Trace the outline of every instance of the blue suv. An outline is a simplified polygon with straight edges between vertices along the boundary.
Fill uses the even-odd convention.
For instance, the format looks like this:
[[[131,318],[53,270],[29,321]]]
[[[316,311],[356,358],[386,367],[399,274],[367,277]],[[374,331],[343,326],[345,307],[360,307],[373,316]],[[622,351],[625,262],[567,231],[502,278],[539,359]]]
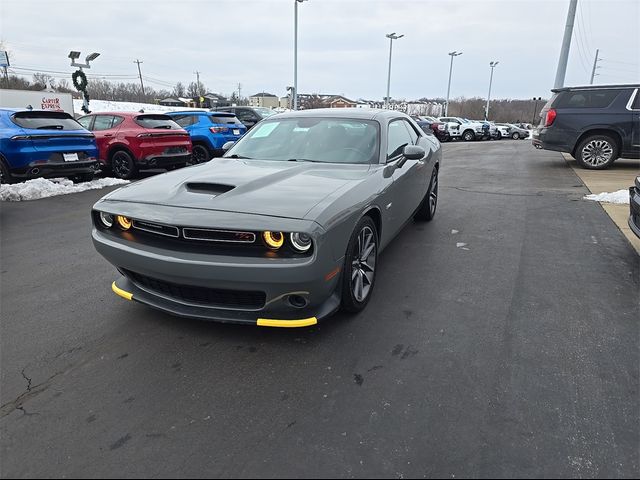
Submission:
[[[191,138],[193,146],[192,152],[193,158],[193,163],[200,163],[208,161],[212,158],[223,154],[222,146],[229,141],[237,141],[248,129],[231,113],[203,111],[181,111],[179,112],[166,112],[174,121],[188,132]]]
[[[90,181],[99,168],[98,151],[94,135],[85,129],[68,113],[62,112],[15,109],[0,109],[0,183],[7,183],[34,178],[68,177],[75,181]]]

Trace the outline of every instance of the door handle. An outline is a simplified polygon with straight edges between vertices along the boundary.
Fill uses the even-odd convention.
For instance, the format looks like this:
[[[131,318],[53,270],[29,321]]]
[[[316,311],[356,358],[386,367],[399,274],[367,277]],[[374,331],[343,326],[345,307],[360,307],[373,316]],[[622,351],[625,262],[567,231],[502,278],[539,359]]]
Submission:
[[[103,136],[108,137],[113,137],[113,134],[106,134]]]

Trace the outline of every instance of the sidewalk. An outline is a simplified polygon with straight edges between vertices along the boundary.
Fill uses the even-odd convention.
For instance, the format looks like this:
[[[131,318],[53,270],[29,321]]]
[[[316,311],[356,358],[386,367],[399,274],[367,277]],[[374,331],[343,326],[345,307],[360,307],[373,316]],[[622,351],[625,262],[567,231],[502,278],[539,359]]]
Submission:
[[[606,170],[590,170],[581,168],[570,154],[563,153],[564,158],[573,169],[576,174],[590,191],[595,194],[606,192],[615,192],[622,189],[627,189],[634,184],[636,176],[640,175],[640,160],[620,159],[615,162],[612,167]],[[627,222],[629,215],[629,204],[624,205],[601,203],[602,207],[609,215],[639,254],[640,254],[640,240],[630,229]]]

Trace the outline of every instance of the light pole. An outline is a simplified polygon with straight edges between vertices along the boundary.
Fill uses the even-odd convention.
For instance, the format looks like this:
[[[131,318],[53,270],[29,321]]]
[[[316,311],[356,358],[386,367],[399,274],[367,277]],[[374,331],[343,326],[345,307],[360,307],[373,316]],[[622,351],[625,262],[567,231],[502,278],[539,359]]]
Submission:
[[[498,65],[499,61],[492,61],[491,63],[490,61],[491,73],[490,80],[489,89],[486,107],[485,110],[485,121],[488,119],[489,107],[491,91],[493,74],[494,68]]]
[[[538,101],[540,101],[543,99],[540,97],[533,97],[534,103],[534,109],[532,119],[532,123],[531,121],[532,126],[535,126],[535,115],[537,111],[537,105]]]
[[[454,51],[447,54],[451,56],[450,68],[448,85],[446,102],[445,111],[445,116],[448,116],[449,99],[451,82],[452,74],[453,60],[455,56],[463,55],[461,54],[464,52],[460,52]]]
[[[390,39],[390,44],[389,63],[388,72],[387,93],[385,99],[385,108],[389,108],[390,98],[390,88],[391,70],[392,50],[393,40],[395,40],[403,37],[405,35],[398,35],[394,32],[386,35],[386,37]]]
[[[76,60],[80,57],[81,53],[78,51],[70,51],[68,58],[71,59],[71,66],[78,67],[80,72],[82,72],[81,75],[84,76],[82,69],[85,68],[90,69],[90,62],[96,59],[101,53],[95,52],[90,54],[85,57],[85,64],[77,63]],[[90,113],[89,108],[89,104],[88,95],[86,91],[86,75],[85,77],[84,88],[80,90],[83,94],[83,105],[82,109],[86,114]]]
[[[303,2],[307,0],[295,0],[294,3],[294,72],[293,97],[293,110],[297,110],[297,90],[297,49],[298,27],[298,4]]]

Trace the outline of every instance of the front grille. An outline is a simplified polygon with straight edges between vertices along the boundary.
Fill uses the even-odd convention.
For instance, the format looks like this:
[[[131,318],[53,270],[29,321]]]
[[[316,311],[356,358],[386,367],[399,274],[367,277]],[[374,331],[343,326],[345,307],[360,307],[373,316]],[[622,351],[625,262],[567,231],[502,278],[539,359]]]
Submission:
[[[183,228],[183,235],[186,240],[194,240],[233,243],[254,243],[256,239],[255,233],[251,232],[231,231],[211,229],[191,228]]]
[[[245,291],[216,289],[177,284],[156,279],[137,273],[126,270],[123,273],[137,285],[148,290],[183,302],[212,307],[253,310],[258,310],[264,307],[266,300],[266,293],[257,291]]]

